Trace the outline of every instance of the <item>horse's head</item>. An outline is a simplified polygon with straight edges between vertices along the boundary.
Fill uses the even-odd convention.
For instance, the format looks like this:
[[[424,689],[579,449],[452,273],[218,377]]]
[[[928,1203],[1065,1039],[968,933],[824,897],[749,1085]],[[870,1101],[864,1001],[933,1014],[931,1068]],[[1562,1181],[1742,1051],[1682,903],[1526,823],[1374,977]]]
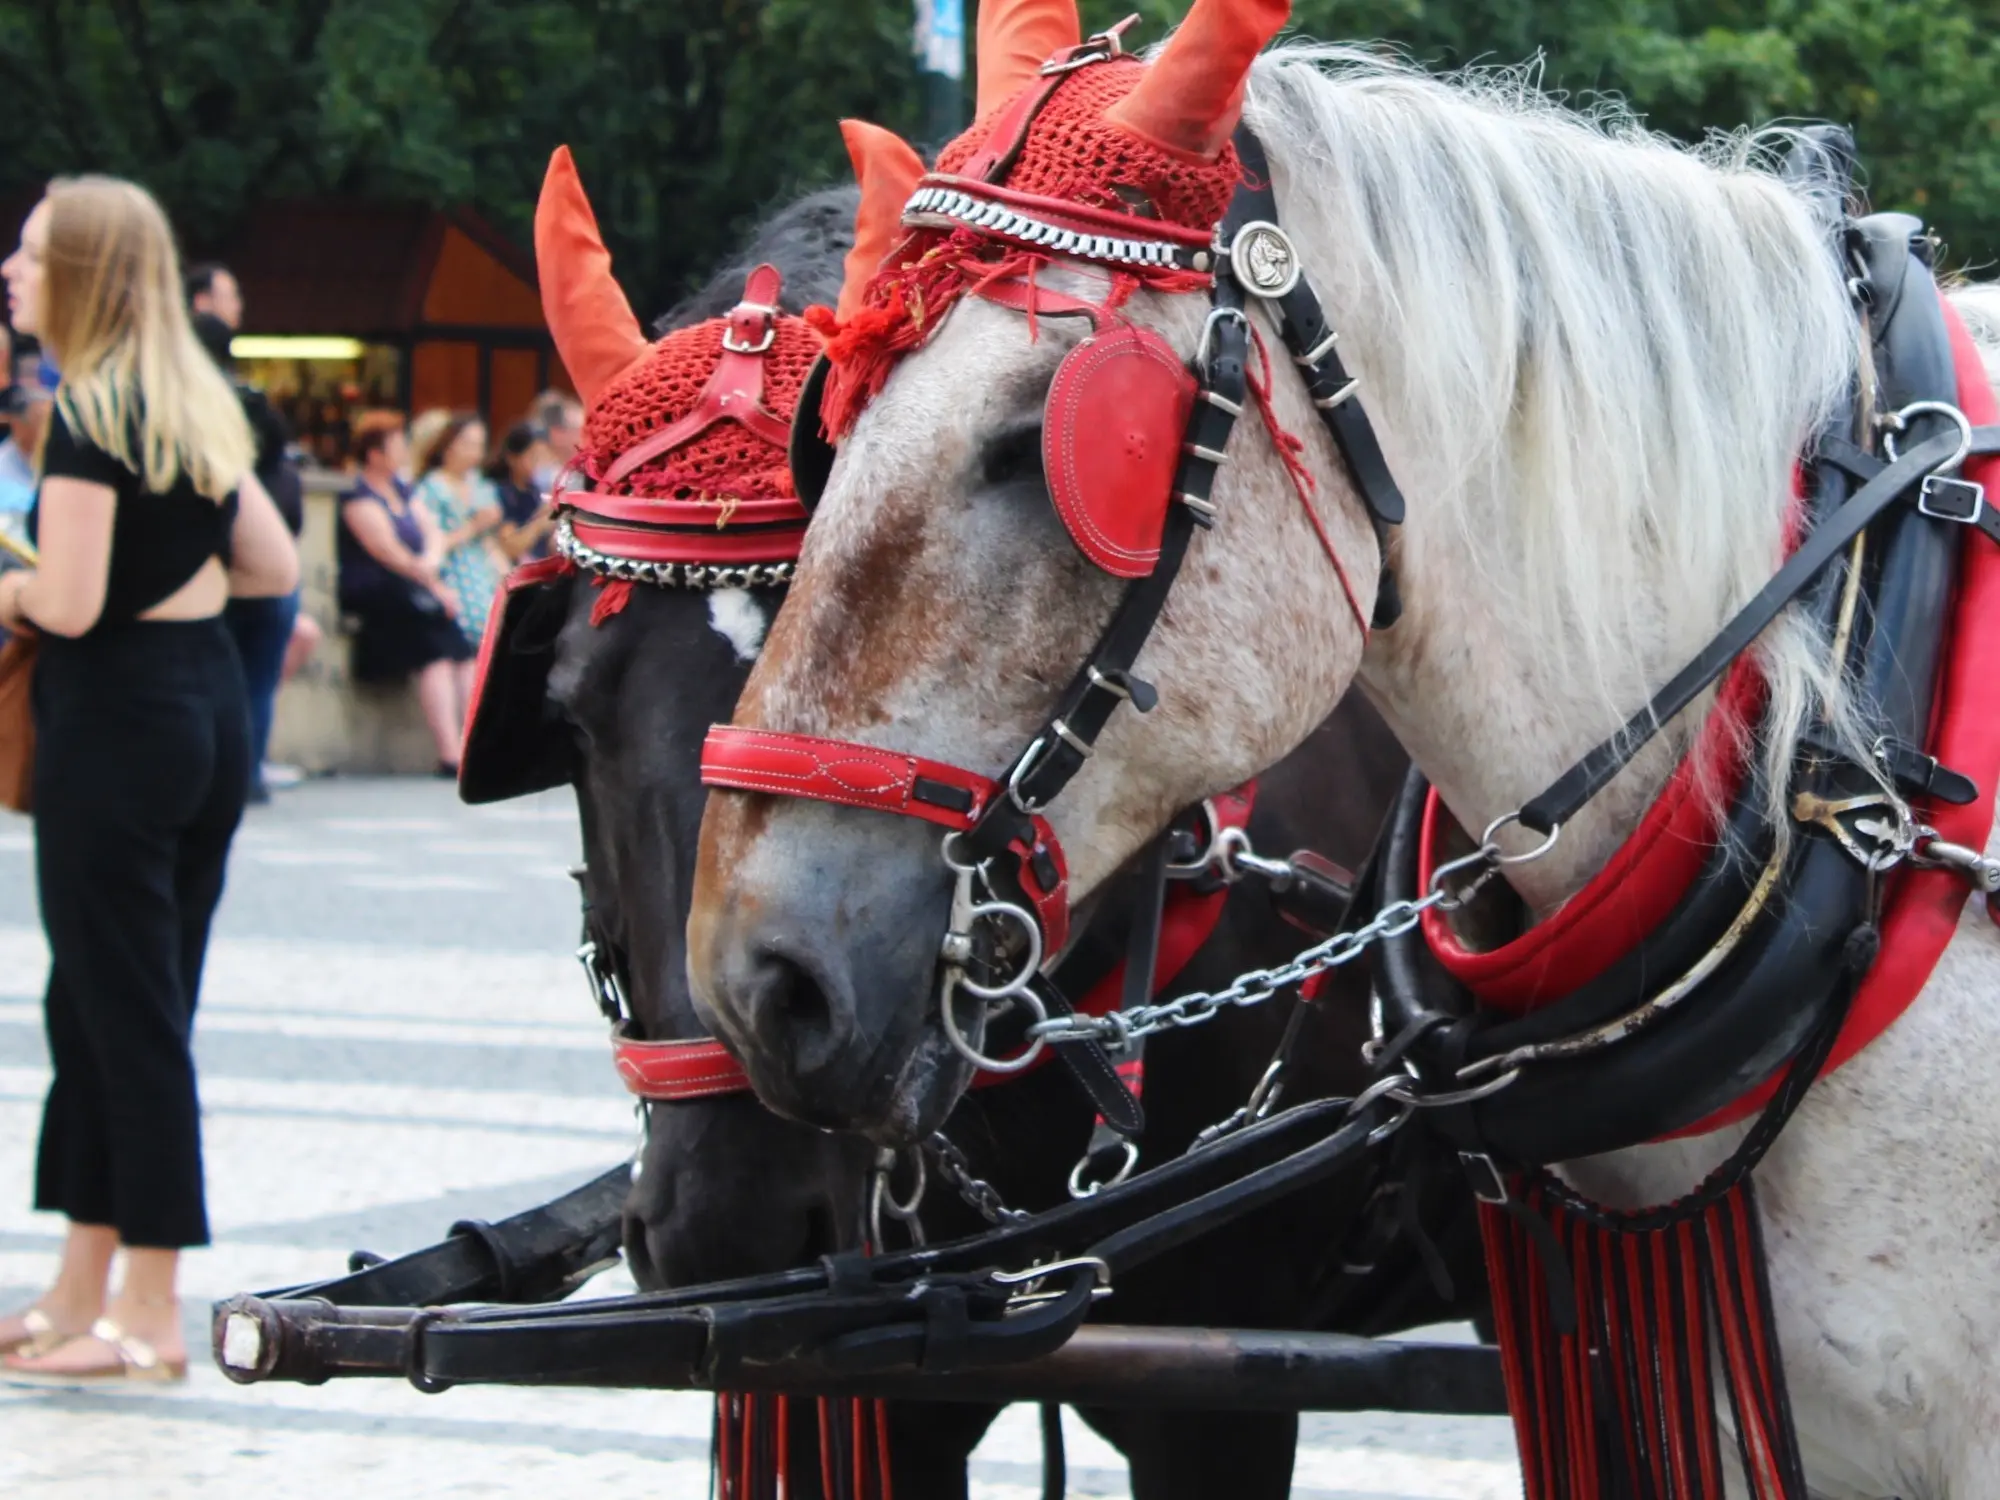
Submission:
[[[857,201],[852,189],[818,193],[782,211],[760,230],[742,264],[726,268],[647,339],[613,278],[594,218],[566,151],[553,160],[537,216],[537,252],[550,328],[587,409],[572,486],[559,495],[554,557],[516,571],[486,643],[463,771],[464,793],[475,801],[573,781],[583,821],[589,932],[610,997],[622,991],[624,1044],[704,1044],[688,991],[683,937],[702,802],[698,749],[709,724],[728,717],[784,593],[805,523],[784,459],[788,424],[817,341],[797,315],[802,304],[836,292]],[[865,1144],[801,1128],[741,1095],[653,1105],[637,1183],[627,1206],[627,1247],[636,1276],[651,1286],[786,1267],[849,1242],[870,1156]]]
[[[1068,853],[1068,899],[1079,901],[1187,805],[1276,761],[1325,716],[1355,670],[1378,571],[1375,540],[1300,384],[1260,358],[1268,329],[1247,347],[1251,390],[1222,464],[1182,452],[1190,415],[1203,404],[1187,369],[1247,343],[1243,317],[1210,321],[1216,230],[1244,174],[1231,140],[1249,60],[1283,19],[1283,4],[1200,0],[1186,25],[1149,67],[1102,38],[983,85],[979,123],[946,150],[905,208],[905,237],[838,321],[818,316],[831,358],[821,416],[840,446],[820,495],[793,592],[737,709],[737,727],[778,733],[761,780],[711,776],[712,785],[780,787],[787,776],[814,780],[816,801],[726,792],[709,802],[689,935],[694,988],[768,1096],[803,1098],[814,1121],[898,1139],[923,1134],[942,1118],[970,1075],[940,1023],[935,976],[954,892],[935,825],[994,802],[991,785],[940,811],[916,756],[1016,784],[1033,808],[1040,774],[1023,747],[1061,758],[1084,668],[1123,600],[1146,591],[1189,521],[1220,517],[1219,531],[1198,530],[1131,676],[1159,691],[1145,716],[1121,708],[1044,817]],[[848,1038],[838,1057],[761,1046],[759,1017],[784,1015],[798,1034]],[[1114,675],[1080,717],[1148,689]],[[933,796],[917,820],[882,815],[884,787],[910,805]],[[849,743],[820,755],[789,734]],[[1192,508],[1173,493],[1200,470]],[[855,743],[892,753],[872,763]]]

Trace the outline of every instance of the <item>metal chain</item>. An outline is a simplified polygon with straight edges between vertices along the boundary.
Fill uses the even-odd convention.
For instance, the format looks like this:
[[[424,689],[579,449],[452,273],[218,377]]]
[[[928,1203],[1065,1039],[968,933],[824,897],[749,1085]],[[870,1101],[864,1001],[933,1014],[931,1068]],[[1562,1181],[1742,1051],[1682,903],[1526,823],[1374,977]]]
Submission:
[[[1436,906],[1449,911],[1469,897],[1471,888],[1456,893],[1437,883],[1427,895],[1416,901],[1401,900],[1386,905],[1364,927],[1338,933],[1278,966],[1249,971],[1218,992],[1191,992],[1168,1001],[1095,1016],[1079,1013],[1038,1022],[1028,1027],[1029,1036],[1053,1042],[1089,1039],[1118,1050],[1131,1040],[1171,1029],[1179,1029],[1205,1023],[1227,1008],[1257,1005],[1314,977],[1357,960],[1375,943],[1408,933],[1417,926],[1424,912]],[[1494,871],[1489,867],[1474,880],[1472,888],[1484,882]]]
[[[1027,1212],[1009,1207],[991,1184],[975,1175],[965,1154],[940,1131],[932,1134],[923,1146],[935,1163],[940,1177],[953,1187],[963,1201],[992,1225],[1020,1222],[1028,1218]]]

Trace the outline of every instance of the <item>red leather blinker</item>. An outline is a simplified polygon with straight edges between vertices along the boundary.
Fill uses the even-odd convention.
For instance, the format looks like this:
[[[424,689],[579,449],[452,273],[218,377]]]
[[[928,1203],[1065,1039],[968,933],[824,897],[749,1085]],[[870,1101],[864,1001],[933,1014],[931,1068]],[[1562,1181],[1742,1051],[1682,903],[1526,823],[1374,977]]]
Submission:
[[[1145,329],[1121,323],[1087,337],[1065,358],[1054,377],[1045,407],[1043,441],[1045,467],[1053,503],[1077,545],[1092,562],[1115,577],[1147,577],[1157,565],[1166,512],[1196,389],[1195,379],[1165,340]]]

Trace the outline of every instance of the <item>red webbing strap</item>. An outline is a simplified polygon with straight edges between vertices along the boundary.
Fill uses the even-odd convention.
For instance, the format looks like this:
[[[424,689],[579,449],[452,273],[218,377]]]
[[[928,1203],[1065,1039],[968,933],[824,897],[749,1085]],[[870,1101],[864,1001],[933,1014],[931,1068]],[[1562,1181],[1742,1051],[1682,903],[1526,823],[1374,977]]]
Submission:
[[[765,356],[774,339],[781,278],[775,268],[766,264],[754,268],[746,282],[743,301],[727,316],[720,360],[692,411],[626,450],[607,469],[600,482],[611,486],[665,452],[683,445],[724,419],[733,420],[782,451],[789,445],[789,425],[764,407]]]
[[[915,817],[958,831],[970,830],[1001,787],[993,780],[948,764],[840,740],[769,730],[716,724],[706,736],[701,757],[701,781],[708,787],[798,797]]]

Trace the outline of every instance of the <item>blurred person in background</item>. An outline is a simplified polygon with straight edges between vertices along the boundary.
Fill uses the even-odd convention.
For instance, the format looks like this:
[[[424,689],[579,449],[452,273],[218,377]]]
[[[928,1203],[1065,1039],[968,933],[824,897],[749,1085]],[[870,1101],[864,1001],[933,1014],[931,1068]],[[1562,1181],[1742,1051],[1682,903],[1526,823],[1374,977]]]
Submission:
[[[503,520],[499,497],[479,467],[485,457],[487,429],[476,413],[455,413],[438,433],[413,455],[419,478],[414,495],[435,519],[442,534],[441,576],[457,600],[456,624],[475,650],[483,635],[487,615],[507,566],[494,537]],[[470,701],[472,662],[463,667],[462,702]]]
[[[232,334],[241,328],[244,306],[239,284],[228,268],[216,262],[202,262],[189,267],[184,276],[183,284],[191,314],[207,314],[219,320]]]
[[[266,761],[279,686],[316,650],[322,634],[314,620],[300,612],[300,591],[272,598],[231,598],[224,616],[243,662],[251,713],[253,756],[249,801],[268,802],[272,785],[289,786],[303,778],[295,767],[267,765]],[[231,325],[217,314],[196,310],[190,316],[195,333],[237,393],[256,442],[255,472],[296,540],[304,525],[304,496],[301,476],[289,453],[291,434],[287,423],[262,391],[235,378]],[[212,278],[228,276],[220,267],[210,267]]]
[[[185,1378],[187,1358],[176,1285],[180,1250],[209,1242],[191,1030],[208,935],[249,780],[249,718],[239,658],[220,615],[231,593],[268,597],[297,587],[297,554],[282,518],[254,474],[255,445],[236,395],[191,333],[171,231],[157,203],[138,185],[102,176],[55,180],[22,227],[20,247],[1,264],[13,327],[38,337],[62,373],[43,445],[33,526],[41,564],[0,576],[0,625],[41,636],[33,683],[36,744],[33,791],[39,907],[52,957],[44,1003],[53,1079],[44,1107],[34,1205],[69,1220],[54,1285],[29,1307],[0,1319],[7,1380],[138,1383]],[[123,1254],[121,1284],[107,1297],[114,1258]]]
[[[550,389],[537,397],[528,417],[544,434],[547,456],[542,467],[534,477],[543,495],[552,495],[574,457],[582,437],[583,417],[582,406],[575,396]]]
[[[456,778],[464,708],[460,676],[469,672],[474,650],[454,622],[459,602],[440,576],[444,542],[436,520],[401,477],[409,462],[403,418],[392,412],[364,413],[353,427],[354,484],[341,498],[337,542],[339,608],[359,622],[350,665],[354,680],[375,685],[412,680],[436,750],[438,775]]]
[[[54,366],[32,350],[12,356],[11,379],[0,393],[0,419],[4,419],[6,435],[0,442],[0,528],[16,541],[27,541],[27,518],[35,493],[35,458],[53,407],[58,380]],[[0,554],[0,568],[7,565],[10,555]]]
[[[453,418],[453,413],[447,408],[430,408],[419,412],[410,420],[401,475],[407,487],[413,488],[422,476],[422,470],[442,434]]]
[[[548,556],[555,517],[546,491],[539,486],[536,477],[548,461],[548,444],[542,429],[531,420],[521,420],[511,426],[495,452],[486,472],[498,498],[503,519],[495,534],[498,546],[511,564]]]

